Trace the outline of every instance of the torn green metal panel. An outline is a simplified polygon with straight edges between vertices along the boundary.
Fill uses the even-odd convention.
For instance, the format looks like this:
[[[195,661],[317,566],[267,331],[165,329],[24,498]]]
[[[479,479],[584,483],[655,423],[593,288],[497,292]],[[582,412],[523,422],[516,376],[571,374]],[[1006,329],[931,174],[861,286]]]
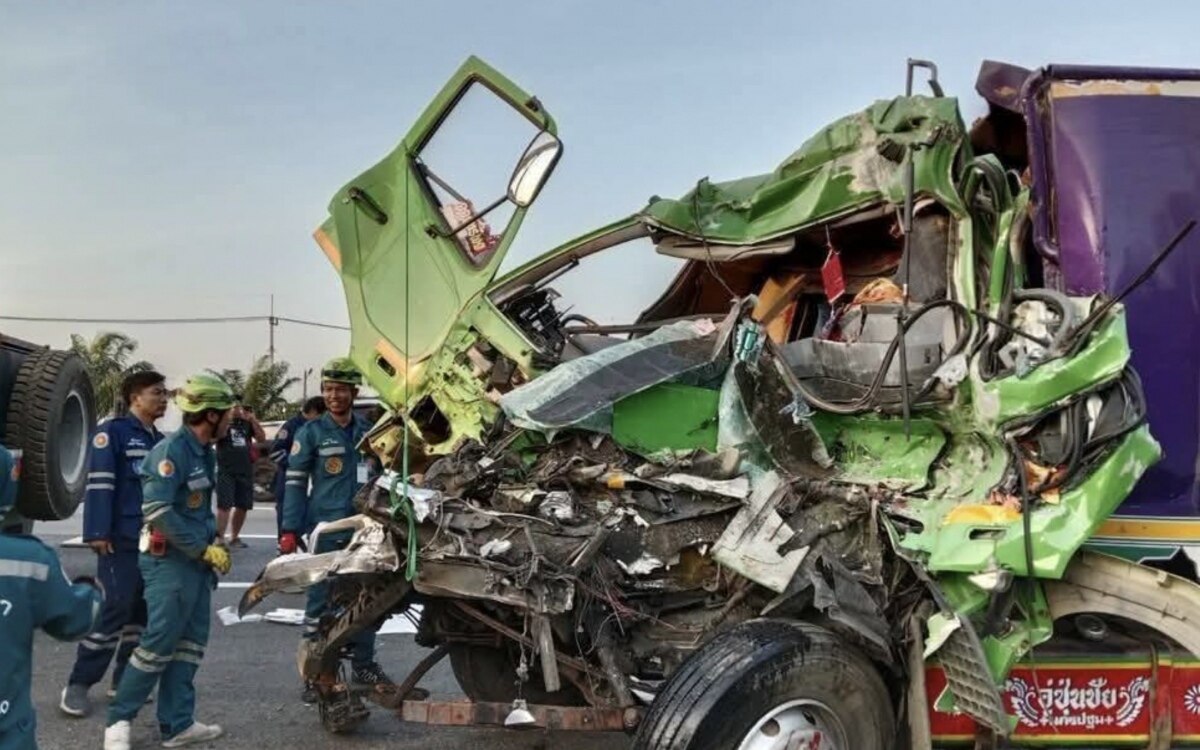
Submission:
[[[899,420],[870,415],[847,416],[816,411],[810,420],[834,459],[838,480],[862,484],[876,484],[899,491],[915,491],[926,487],[930,480],[930,470],[946,443],[946,436],[933,420],[916,417],[910,420],[910,436],[906,438],[903,423]]]
[[[620,400],[613,406],[612,435],[616,443],[644,457],[663,451],[684,451],[700,449],[715,453],[717,445],[717,417],[719,392],[711,389],[672,383],[664,383]]]
[[[1124,309],[1118,304],[1093,334],[1085,347],[1075,357],[1063,357],[1043,363],[1023,377],[1014,375],[986,382],[973,377],[976,409],[981,420],[989,424],[1003,424],[1015,418],[1034,415],[1067,398],[1117,378],[1128,364],[1131,352],[1126,332]]]
[[[435,201],[431,201],[417,162],[417,152],[471,85],[480,85],[512,107],[513,111],[530,122],[530,131],[556,134],[556,124],[536,99],[478,58],[471,57],[459,68],[424,111],[401,142],[379,162],[344,185],[328,204],[329,216],[314,236],[341,276],[351,324],[351,356],[384,402],[395,405],[413,403],[412,394],[420,389],[424,378],[437,372],[440,366],[430,362],[454,331],[472,301],[491,283],[528,209],[516,206],[494,249],[469,261],[459,243],[447,234],[450,228]],[[480,201],[504,198],[502,194],[470,197]]]
[[[721,183],[704,180],[680,200],[653,198],[642,214],[647,222],[682,235],[732,244],[747,244],[777,237],[878,203],[903,204],[905,194],[904,163],[908,145],[915,146],[915,186],[918,194],[933,196],[960,216],[964,212],[956,185],[956,159],[969,148],[955,98],[914,96],[878,101],[864,111],[842,118],[820,131],[770,173]]]
[[[1062,493],[1057,503],[1038,502],[1031,514],[1034,565],[1033,576],[1059,579],[1072,556],[1126,497],[1146,469],[1158,459],[1162,451],[1144,425],[1126,436],[1106,459],[1080,484]],[[926,568],[933,572],[978,572],[997,566],[1026,576],[1025,547],[1022,516],[1019,510],[993,504],[982,498],[976,505],[949,501],[913,502],[909,508],[924,523],[924,528],[901,536],[899,543],[904,549],[927,554]]]

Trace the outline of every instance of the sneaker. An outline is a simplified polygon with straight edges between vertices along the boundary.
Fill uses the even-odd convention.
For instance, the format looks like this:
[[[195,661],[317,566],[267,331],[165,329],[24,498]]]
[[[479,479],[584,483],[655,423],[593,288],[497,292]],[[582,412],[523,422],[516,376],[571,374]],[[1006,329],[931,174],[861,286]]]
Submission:
[[[354,667],[352,673],[352,682],[359,685],[390,685],[394,684],[393,680],[385,673],[377,662],[371,662],[367,664],[359,667]]]
[[[61,693],[59,708],[65,715],[82,718],[89,715],[92,707],[88,695],[88,686],[77,684],[69,684]]]
[[[250,546],[239,538],[235,537],[230,541],[230,546],[240,549],[246,549]]]
[[[319,700],[319,694],[314,683],[310,682],[305,682],[304,688],[302,690],[301,699],[304,704],[309,705],[315,705]]]
[[[129,721],[119,721],[105,728],[104,737],[103,750],[131,750],[131,725]]]
[[[195,721],[187,729],[162,742],[162,748],[177,748],[185,746],[214,740],[223,735],[223,729],[218,725],[207,725]]]

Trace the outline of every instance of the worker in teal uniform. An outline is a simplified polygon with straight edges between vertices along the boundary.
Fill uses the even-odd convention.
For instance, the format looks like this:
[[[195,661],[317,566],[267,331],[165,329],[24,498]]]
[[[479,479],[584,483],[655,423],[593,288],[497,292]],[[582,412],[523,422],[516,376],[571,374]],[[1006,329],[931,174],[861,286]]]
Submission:
[[[353,500],[357,492],[375,474],[367,459],[359,455],[356,446],[370,426],[352,410],[354,399],[362,382],[362,374],[348,357],[328,361],[321,371],[321,386],[326,408],[325,414],[303,425],[294,438],[288,463],[280,548],[284,554],[296,552],[300,535],[309,533],[318,523],[341,520],[355,514]],[[357,637],[352,645],[352,682],[361,685],[393,684],[375,660],[375,632],[370,629]],[[309,587],[305,615],[305,638],[315,637],[318,623],[327,606],[328,583],[322,582]],[[351,531],[320,535],[315,554],[344,548],[350,541]],[[307,704],[317,702],[314,686],[306,683],[302,697]]]
[[[235,395],[221,379],[208,375],[197,375],[188,380],[176,395],[175,403],[183,413],[183,426],[151,449],[143,464],[143,513],[145,522],[140,543],[139,567],[142,573],[148,621],[139,646],[133,652],[109,709],[104,737],[104,750],[130,750],[131,721],[158,684],[157,715],[164,748],[175,748],[216,739],[223,733],[220,726],[203,724],[194,719],[195,695],[193,681],[208,641],[211,613],[211,592],[216,586],[216,573],[226,574],[232,565],[227,549],[214,544],[216,525],[211,503],[216,471],[214,444],[228,428]]]
[[[36,750],[36,719],[31,696],[33,634],[38,627],[59,640],[76,640],[88,633],[99,623],[104,594],[99,584],[89,578],[68,582],[54,551],[34,537],[17,534],[0,534],[0,750]],[[5,447],[0,446],[0,523],[15,507],[19,463]]]

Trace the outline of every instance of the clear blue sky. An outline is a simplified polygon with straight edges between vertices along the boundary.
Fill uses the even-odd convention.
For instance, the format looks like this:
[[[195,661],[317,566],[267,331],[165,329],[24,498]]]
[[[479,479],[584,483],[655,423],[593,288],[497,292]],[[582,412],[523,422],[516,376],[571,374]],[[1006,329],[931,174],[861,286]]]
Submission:
[[[541,98],[558,120],[567,153],[523,228],[509,261],[526,259],[584,231],[640,208],[651,194],[679,195],[700,177],[731,178],[769,170],[826,121],[902,91],[906,55],[936,60],[947,92],[960,97],[968,121],[983,110],[972,89],[979,60],[989,57],[1035,67],[1050,61],[1200,67],[1195,35],[1200,7],[1130,2],[919,3],[907,16],[899,3],[709,2],[296,2],[31,2],[0,0],[0,312],[17,315],[114,316],[264,314],[273,292],[279,314],[345,323],[339,281],[310,237],[335,189],[392,148],[430,97],[468,54],[478,54]],[[265,325],[129,329],[148,357],[175,379],[202,367],[245,367],[267,348]],[[342,334],[284,326],[278,334],[279,355],[300,367],[317,365],[347,346]],[[623,290],[631,278],[657,289],[664,267],[648,260],[645,266],[610,265],[587,281],[592,289]],[[87,326],[0,323],[0,332],[63,346],[71,331],[94,334]]]

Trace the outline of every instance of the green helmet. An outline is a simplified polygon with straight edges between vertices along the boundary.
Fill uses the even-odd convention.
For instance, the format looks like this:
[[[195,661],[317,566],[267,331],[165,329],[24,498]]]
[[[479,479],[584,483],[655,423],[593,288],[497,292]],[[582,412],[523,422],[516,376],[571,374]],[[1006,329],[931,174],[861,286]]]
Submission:
[[[321,371],[321,381],[346,384],[356,387],[362,386],[363,375],[353,361],[348,357],[337,357],[326,362]]]
[[[207,409],[226,410],[231,409],[235,403],[235,398],[232,389],[221,379],[212,375],[199,374],[190,377],[183,387],[179,389],[175,397],[176,404],[184,413],[197,413]]]

